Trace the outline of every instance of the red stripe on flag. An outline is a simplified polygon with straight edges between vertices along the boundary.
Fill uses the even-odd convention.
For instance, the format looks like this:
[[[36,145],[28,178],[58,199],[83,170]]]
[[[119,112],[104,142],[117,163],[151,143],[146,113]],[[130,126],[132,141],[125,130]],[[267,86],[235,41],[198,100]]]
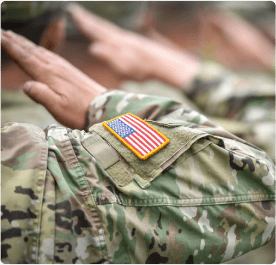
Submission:
[[[148,138],[145,138],[145,134],[143,134],[138,131],[135,132],[138,134],[139,138],[140,137],[150,146],[152,150],[153,150],[159,146],[156,146],[151,142],[150,141]],[[130,120],[124,119],[124,117],[121,117],[122,119],[130,125],[134,127],[135,129],[139,130],[139,127],[135,125],[135,123]]]
[[[162,144],[165,141],[163,140],[161,140],[157,138],[160,137],[161,139],[160,135],[155,132],[157,131],[155,131],[144,123],[142,122],[138,119],[130,115],[126,115],[128,119],[129,118],[130,119],[137,124],[138,127],[139,125],[139,130],[142,131],[147,132],[153,139],[158,145],[158,146]],[[163,139],[163,136],[162,138]]]
[[[131,115],[128,115],[135,119],[139,122],[143,124],[145,126],[150,130],[156,134],[159,136],[157,137],[159,137],[164,141],[161,143],[165,142],[165,140],[162,135],[161,135],[154,130],[147,124],[142,122],[138,119],[135,117]],[[159,138],[158,140],[160,141]]]
[[[123,117],[128,121],[134,122],[132,123],[135,124],[136,127],[135,128],[141,132],[144,136],[145,137],[147,137],[148,141],[150,141],[155,147],[155,148],[159,146],[160,144],[154,136],[149,132],[142,127],[135,121],[128,117]]]
[[[147,139],[142,136],[144,135],[142,135],[137,131],[136,130],[135,135],[144,146],[151,151],[155,149],[157,147],[155,147],[150,143],[146,140]]]
[[[152,150],[152,149],[145,145],[144,141],[141,139],[142,138],[138,136],[137,133],[134,133],[130,136],[132,137],[136,140],[143,149],[148,153]]]
[[[149,153],[149,152],[145,150],[145,149],[139,142],[136,138],[134,134],[136,133],[134,133],[130,135],[126,138],[128,138],[134,142],[145,154]],[[134,145],[133,147],[136,149],[136,148]]]
[[[144,156],[144,154],[142,153],[134,147],[133,146],[127,139],[128,138],[124,138],[125,141],[132,147],[142,156]]]

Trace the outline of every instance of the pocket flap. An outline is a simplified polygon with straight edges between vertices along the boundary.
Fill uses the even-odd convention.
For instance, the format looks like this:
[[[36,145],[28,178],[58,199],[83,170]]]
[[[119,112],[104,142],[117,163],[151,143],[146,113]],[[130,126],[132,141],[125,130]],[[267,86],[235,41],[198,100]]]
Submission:
[[[188,150],[193,143],[199,139],[203,137],[208,135],[208,134],[199,130],[180,126],[178,124],[174,125],[151,121],[146,121],[148,122],[159,131],[167,137],[170,141],[167,146],[164,147],[146,160],[142,160],[137,157],[130,149],[123,144],[111,133],[101,124],[97,124],[93,126],[88,130],[91,132],[95,132],[108,142],[126,161],[134,171],[133,177],[138,183],[143,188],[149,185],[151,181],[161,174],[163,170],[171,164],[183,153]],[[122,186],[120,182],[115,184]]]

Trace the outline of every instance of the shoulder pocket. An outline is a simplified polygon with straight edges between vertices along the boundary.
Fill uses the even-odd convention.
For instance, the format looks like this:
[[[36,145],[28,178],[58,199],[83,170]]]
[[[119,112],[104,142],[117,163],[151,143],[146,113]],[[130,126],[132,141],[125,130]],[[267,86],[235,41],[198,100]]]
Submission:
[[[110,177],[117,185],[122,187],[128,184],[135,179],[139,186],[143,188],[149,186],[151,181],[152,181],[158,176],[182,154],[181,160],[183,161],[183,152],[185,157],[188,157],[206,147],[212,141],[198,141],[200,139],[210,134],[208,134],[202,131],[181,126],[177,124],[168,124],[151,121],[146,121],[171,140],[168,144],[156,153],[145,160],[142,160],[135,155],[131,150],[118,140],[116,137],[100,124],[97,124],[90,128],[91,136],[86,139],[82,142],[83,146],[92,154],[102,167],[106,170]],[[197,141],[197,145],[192,145]]]

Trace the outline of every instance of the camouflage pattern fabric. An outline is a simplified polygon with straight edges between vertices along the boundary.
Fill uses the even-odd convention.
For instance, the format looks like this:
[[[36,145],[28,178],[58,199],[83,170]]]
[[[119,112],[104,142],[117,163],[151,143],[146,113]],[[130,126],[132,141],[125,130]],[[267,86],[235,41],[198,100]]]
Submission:
[[[201,112],[208,116],[211,120],[220,122],[223,118],[223,125],[226,125],[229,131],[254,144],[265,150],[273,158],[275,158],[275,84],[274,79],[269,76],[259,75],[249,75],[245,76],[236,74],[228,70],[213,62],[207,61],[201,65],[201,70],[191,83],[182,89],[186,96],[199,108]],[[230,125],[227,125],[228,120]]]
[[[87,126],[93,125],[88,132],[73,130],[56,125],[49,126],[44,131],[37,127],[25,124],[9,123],[2,127],[2,200],[1,204],[2,234],[2,262],[9,263],[217,263],[229,260],[264,245],[273,238],[275,223],[274,165],[265,152],[216,125],[203,115],[176,101],[160,97],[115,91],[109,91],[97,97],[91,104],[88,115]],[[149,120],[150,124],[159,130],[171,135],[171,142],[163,150],[144,161],[143,167],[132,159],[119,141],[102,127],[101,122],[129,112]],[[96,136],[107,144],[99,151],[99,145],[92,139]],[[148,181],[147,187],[142,188],[139,182]],[[107,159],[96,159],[101,151],[101,155]],[[167,153],[171,154],[167,160]]]
[[[120,89],[131,93],[146,94],[169,97],[177,100],[186,106],[190,106],[193,110],[203,113],[212,121],[226,129],[226,130],[255,145],[260,147],[267,152],[274,161],[275,158],[275,82],[273,77],[269,75],[253,73],[236,73],[226,69],[220,65],[214,62],[206,61],[202,65],[198,75],[193,79],[191,83],[183,87],[181,91],[174,87],[155,80],[151,80],[144,82],[136,82],[128,80],[121,85]]]
[[[191,83],[182,88],[182,95],[176,93],[171,90],[177,89],[153,80],[141,83],[126,81],[122,84],[120,89],[130,92],[139,93],[150,93],[154,95],[174,96],[183,104],[205,114],[210,120],[223,127],[228,131],[265,150],[274,161],[275,157],[275,80],[268,75],[247,74],[241,75],[228,70],[216,63],[208,61],[203,63],[197,76],[193,79]],[[90,117],[92,124],[98,120]],[[162,93],[165,88],[166,93]],[[90,127],[88,123],[87,129]]]

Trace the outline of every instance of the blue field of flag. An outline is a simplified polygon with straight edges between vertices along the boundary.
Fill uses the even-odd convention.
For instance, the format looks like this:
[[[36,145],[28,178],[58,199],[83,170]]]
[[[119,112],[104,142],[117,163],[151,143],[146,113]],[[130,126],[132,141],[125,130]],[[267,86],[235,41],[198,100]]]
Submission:
[[[113,120],[107,123],[108,126],[118,134],[121,138],[125,138],[129,136],[130,135],[136,131],[120,119],[119,118],[114,120]]]

